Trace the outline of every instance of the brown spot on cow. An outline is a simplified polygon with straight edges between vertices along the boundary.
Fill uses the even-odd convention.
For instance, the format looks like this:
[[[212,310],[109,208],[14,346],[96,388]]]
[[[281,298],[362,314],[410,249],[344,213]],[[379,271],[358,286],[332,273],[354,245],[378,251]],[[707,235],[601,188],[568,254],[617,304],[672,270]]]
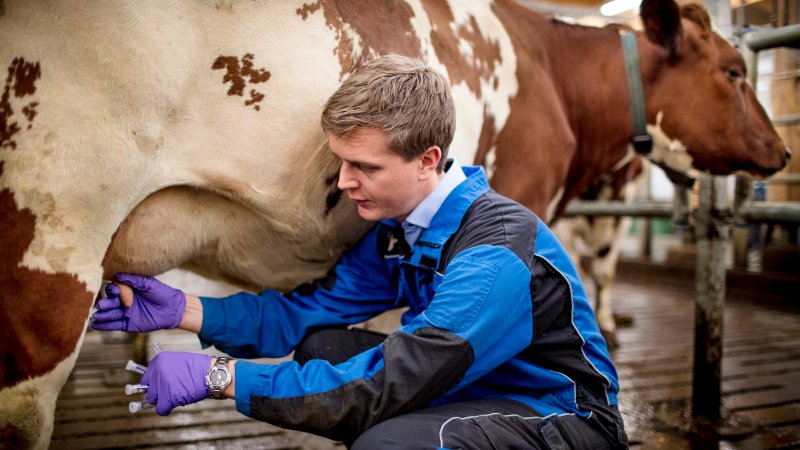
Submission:
[[[328,215],[336,206],[342,198],[343,191],[338,188],[339,172],[338,170],[327,177],[324,180],[325,185],[328,190],[328,194],[326,196],[326,202],[325,215]]]
[[[353,59],[354,51],[354,45],[350,38],[343,31],[343,22],[338,12],[338,8],[335,3],[326,1],[326,6],[323,11],[327,27],[335,32],[335,37],[337,41],[337,45],[332,51],[334,55],[338,57],[341,69],[340,74],[340,78],[354,69],[354,63]],[[323,5],[323,0],[309,4],[304,4],[302,8],[298,8],[296,12],[305,20],[312,14],[321,9]]]
[[[394,53],[421,58],[421,44],[411,24],[414,14],[410,6],[403,2],[374,1],[342,2],[338,4],[339,13],[343,21],[351,26],[359,35],[365,48],[373,50],[376,54],[387,54]],[[386,39],[386,28],[394,31],[392,39]],[[366,55],[362,55],[362,63]]]
[[[231,82],[231,86],[227,92],[227,95],[232,96],[234,95],[242,97],[248,84],[259,84],[268,81],[272,74],[264,68],[254,68],[253,61],[254,55],[250,53],[243,55],[240,61],[236,56],[219,56],[212,65],[213,70],[225,69],[226,73],[223,77],[223,83]],[[247,106],[252,106],[256,111],[260,110],[259,102],[264,99],[264,94],[256,90],[251,88],[250,93],[250,98],[243,103]]]
[[[332,52],[338,56],[341,68],[340,77],[352,72],[373,54],[401,54],[422,59],[421,44],[411,23],[414,13],[410,6],[404,2],[389,2],[372,0],[353,2],[321,0],[314,3],[305,5],[296,12],[305,19],[322,7],[328,28],[334,30],[338,45]],[[357,55],[354,50],[356,46],[344,31],[345,25],[349,25],[358,35],[364,48]],[[392,39],[386,39],[386,30],[393,30]]]
[[[21,432],[20,429],[13,425],[9,424],[0,429],[0,441],[3,445],[3,448],[16,449],[31,448],[32,444],[25,436],[27,435]]]
[[[495,118],[489,113],[488,108],[484,107],[484,118],[479,138],[478,147],[475,157],[474,163],[480,165],[486,166],[486,156],[494,144],[496,138],[495,125]]]
[[[245,105],[248,106],[252,105],[256,111],[260,111],[260,105],[257,104],[266,96],[259,92],[254,89],[251,89],[250,94],[250,99],[245,101]]]
[[[297,14],[301,16],[303,20],[307,20],[308,16],[321,8],[321,2],[318,2],[310,4],[305,4],[300,8],[296,9]]]
[[[26,62],[22,56],[13,59],[7,70],[7,75],[0,100],[0,148],[16,149],[17,145],[13,137],[22,130],[18,121],[12,121],[14,110],[11,103],[11,93],[16,99],[32,95],[36,92],[36,82],[41,76],[40,63]],[[36,114],[36,108],[39,102],[32,102],[23,108],[22,112],[28,122],[27,129],[31,129],[33,120]]]
[[[336,206],[342,198],[343,191],[335,187],[326,195],[326,205],[325,214],[328,215]]]
[[[0,358],[4,362],[0,367],[0,388],[10,387],[28,378],[46,374],[74,351],[83,332],[85,319],[92,302],[92,296],[85,284],[79,281],[75,275],[60,273],[47,273],[37,269],[30,269],[21,265],[23,256],[33,240],[36,221],[36,216],[29,209],[19,209],[10,190],[5,189],[0,192],[0,216],[4,217],[0,224],[0,247],[4,256],[0,261],[0,285],[4,287],[0,297],[2,304],[15,306],[0,310],[0,321],[3,325],[0,335]],[[19,301],[22,299],[37,299],[37,301]]]
[[[25,62],[24,58],[20,57],[14,59],[9,69],[9,78],[11,78],[11,71],[13,68],[14,91],[14,95],[19,98],[28,95],[34,95],[36,88],[35,83],[41,76],[40,66],[38,62],[34,63]]]
[[[37,102],[32,102],[24,107],[23,107],[22,111],[28,120],[28,124],[27,129],[31,129],[33,120],[37,113],[36,108],[39,103]]]
[[[451,25],[456,21],[446,0],[424,0],[423,5],[432,22],[431,42],[439,59],[447,68],[449,77],[452,84],[457,84],[464,81],[468,87],[479,98],[481,94],[480,80],[489,80],[496,66],[501,60],[499,44],[484,37],[474,16],[470,16],[469,24],[460,24],[455,31]],[[472,50],[471,61],[460,52],[459,40],[467,42]]]

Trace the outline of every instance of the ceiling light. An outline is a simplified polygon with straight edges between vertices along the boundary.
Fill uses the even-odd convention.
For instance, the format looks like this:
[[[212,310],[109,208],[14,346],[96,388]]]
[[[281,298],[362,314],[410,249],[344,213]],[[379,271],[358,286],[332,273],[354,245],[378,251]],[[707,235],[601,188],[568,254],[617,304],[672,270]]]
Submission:
[[[600,9],[601,14],[608,17],[617,15],[637,8],[640,6],[641,0],[613,0],[606,3],[601,6]]]

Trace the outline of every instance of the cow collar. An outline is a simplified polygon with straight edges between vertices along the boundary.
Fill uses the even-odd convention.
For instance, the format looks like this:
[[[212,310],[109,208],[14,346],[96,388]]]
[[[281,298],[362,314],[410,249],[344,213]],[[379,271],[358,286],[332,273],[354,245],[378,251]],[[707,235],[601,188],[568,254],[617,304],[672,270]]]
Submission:
[[[651,156],[653,140],[647,129],[647,119],[643,86],[641,76],[636,37],[632,31],[622,30],[619,32],[622,47],[633,125],[633,132],[631,143],[635,151],[646,158],[652,163],[660,167],[674,184],[690,188],[694,183],[695,179],[683,172],[673,169],[661,161],[654,160]]]
[[[630,102],[633,124],[633,134],[631,142],[636,152],[647,157],[652,149],[653,140],[646,128],[647,122],[643,86],[641,76],[636,38],[634,33],[627,31],[620,31],[620,37],[622,46],[628,90]]]

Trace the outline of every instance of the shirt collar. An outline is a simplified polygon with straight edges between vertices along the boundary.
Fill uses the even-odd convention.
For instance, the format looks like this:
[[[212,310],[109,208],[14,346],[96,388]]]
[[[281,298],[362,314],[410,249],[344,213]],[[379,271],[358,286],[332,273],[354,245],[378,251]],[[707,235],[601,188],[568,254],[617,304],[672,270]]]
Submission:
[[[435,188],[407,217],[404,221],[403,226],[407,223],[413,225],[423,228],[428,228],[433,218],[450,193],[462,182],[467,179],[464,172],[459,164],[454,160],[449,160],[450,166],[445,175],[439,182]]]

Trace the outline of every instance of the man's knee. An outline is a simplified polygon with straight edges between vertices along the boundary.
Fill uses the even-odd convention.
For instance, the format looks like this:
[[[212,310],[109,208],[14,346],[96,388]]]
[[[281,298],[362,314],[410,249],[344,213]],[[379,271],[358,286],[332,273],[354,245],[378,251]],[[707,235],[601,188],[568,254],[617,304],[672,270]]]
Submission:
[[[442,423],[449,423],[443,417],[435,414],[430,416],[425,410],[414,413],[398,416],[377,424],[363,432],[349,448],[353,450],[381,449],[386,450],[428,450],[441,447],[450,448],[477,449],[492,448],[491,444],[479,426],[470,421],[454,421],[443,427]]]
[[[376,432],[374,427],[369,429],[368,429],[357,438],[352,444],[347,447],[351,450],[362,450],[385,449],[386,447],[383,437],[384,437],[380,432]]]
[[[302,365],[312,359],[323,359],[335,365],[341,363],[362,352],[378,345],[385,339],[386,335],[365,330],[341,328],[325,328],[311,333],[296,347],[294,359]]]
[[[428,438],[428,427],[420,427],[415,424],[413,420],[409,421],[407,417],[399,416],[380,423],[376,424],[362,433],[348,448],[351,450],[372,450],[376,449],[387,450],[412,450],[436,448],[436,444]]]
[[[296,347],[293,359],[302,365],[308,361],[314,359],[322,359],[330,361],[336,356],[337,350],[337,343],[343,330],[341,329],[323,329],[311,333]]]

